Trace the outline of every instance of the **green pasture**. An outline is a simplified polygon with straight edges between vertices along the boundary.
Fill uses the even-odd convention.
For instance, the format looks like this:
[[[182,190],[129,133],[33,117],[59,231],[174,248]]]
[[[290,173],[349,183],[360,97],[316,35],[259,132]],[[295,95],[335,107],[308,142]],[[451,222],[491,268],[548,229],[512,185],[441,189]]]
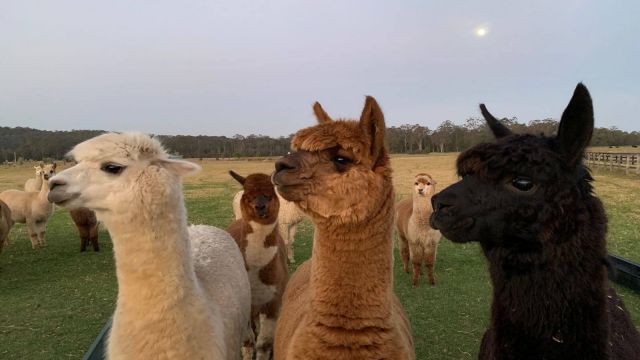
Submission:
[[[48,248],[32,250],[23,224],[15,226],[11,235],[12,243],[0,256],[0,359],[79,359],[89,347],[112,312],[117,291],[112,248],[107,231],[100,232],[101,251],[80,253],[76,230],[67,212],[57,208],[47,229]],[[397,250],[395,256],[395,288],[411,321],[418,359],[476,359],[481,337],[488,321],[491,300],[490,287],[485,260],[476,244],[454,244],[444,239],[440,243],[436,267],[437,285],[431,288],[423,281],[417,289],[411,287],[409,275],[403,273]],[[274,161],[200,161],[204,171],[193,178],[186,179],[184,188],[190,222],[210,224],[224,228],[232,221],[231,199],[239,187],[225,172],[231,168],[242,174],[258,171],[269,173]],[[640,263],[640,185],[637,177],[603,171],[596,173],[596,191],[603,200],[609,217],[609,250]],[[455,154],[415,157],[393,157],[397,197],[408,196],[410,176],[423,169],[438,178],[440,189],[456,180],[453,168]],[[29,165],[19,169],[0,167],[0,190],[19,187],[32,174]],[[295,244],[297,265],[310,256],[313,228],[309,222],[303,222],[298,229]],[[640,325],[640,295],[616,285],[633,317],[635,324]]]

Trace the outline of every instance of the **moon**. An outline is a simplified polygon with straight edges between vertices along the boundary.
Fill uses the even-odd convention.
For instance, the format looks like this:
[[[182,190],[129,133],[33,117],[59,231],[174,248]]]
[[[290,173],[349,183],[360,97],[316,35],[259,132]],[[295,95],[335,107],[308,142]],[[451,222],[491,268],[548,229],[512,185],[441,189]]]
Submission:
[[[488,30],[486,27],[482,26],[481,27],[477,27],[474,31],[476,36],[479,37],[483,37],[487,35],[488,31]]]

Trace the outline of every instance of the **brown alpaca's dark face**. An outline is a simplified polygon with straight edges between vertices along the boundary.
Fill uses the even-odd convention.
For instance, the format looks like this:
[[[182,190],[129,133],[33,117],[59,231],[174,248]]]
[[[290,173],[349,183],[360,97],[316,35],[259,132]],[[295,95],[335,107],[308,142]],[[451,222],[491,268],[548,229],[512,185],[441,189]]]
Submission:
[[[315,219],[334,219],[342,223],[351,223],[360,221],[368,217],[380,206],[390,174],[388,167],[388,157],[384,148],[384,123],[381,111],[373,99],[368,97],[361,121],[331,120],[317,103],[315,109],[320,124],[299,131],[292,142],[292,146],[296,151],[278,160],[272,179],[282,197],[297,204],[301,209]]]
[[[590,175],[581,164],[582,154],[590,139],[593,126],[593,115],[590,98],[585,88],[580,84],[563,115],[557,137],[549,137],[529,135],[515,135],[505,128],[482,107],[484,116],[498,139],[497,143],[477,145],[461,154],[457,162],[458,174],[463,178],[434,196],[432,200],[434,211],[430,219],[432,226],[441,231],[444,236],[455,242],[479,241],[487,251],[496,247],[510,249],[520,254],[524,254],[542,251],[547,244],[567,237],[575,228],[574,217],[581,216],[581,202],[591,196]]]
[[[265,174],[252,174],[244,178],[232,171],[231,174],[243,187],[244,192],[240,201],[242,216],[246,221],[254,221],[261,224],[273,224],[277,219],[279,208],[279,200],[269,176]]]

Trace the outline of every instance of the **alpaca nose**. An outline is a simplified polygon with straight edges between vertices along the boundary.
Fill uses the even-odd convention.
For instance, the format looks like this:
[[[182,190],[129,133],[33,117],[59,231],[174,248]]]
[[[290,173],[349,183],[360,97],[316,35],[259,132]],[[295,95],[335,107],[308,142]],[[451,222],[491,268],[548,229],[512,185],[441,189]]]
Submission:
[[[444,193],[440,193],[432,197],[431,201],[432,203],[432,208],[436,211],[443,211],[448,208],[452,208],[454,205],[453,200],[454,200],[452,196],[445,196],[448,195]]]
[[[291,155],[286,155],[278,160],[275,164],[276,173],[277,172],[289,170],[294,170],[298,168],[299,166],[298,160]]]
[[[66,183],[63,179],[59,178],[52,178],[49,182],[50,191],[59,186],[63,186],[67,184]]]

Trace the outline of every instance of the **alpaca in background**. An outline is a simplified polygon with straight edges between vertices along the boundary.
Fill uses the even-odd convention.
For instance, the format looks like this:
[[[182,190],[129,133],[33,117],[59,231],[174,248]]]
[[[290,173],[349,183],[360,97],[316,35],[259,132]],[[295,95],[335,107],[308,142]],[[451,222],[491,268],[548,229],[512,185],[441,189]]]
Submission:
[[[4,246],[9,244],[9,240],[8,242],[8,237],[10,230],[14,223],[11,216],[11,212],[8,206],[2,201],[0,201],[0,254],[2,251]]]
[[[47,174],[47,178],[52,177],[56,172],[57,165],[55,162],[50,164],[42,164],[34,166],[36,175],[35,178],[28,179],[25,183],[24,189],[28,192],[39,192],[42,186],[43,180],[42,174]]]
[[[415,176],[412,197],[403,200],[396,204],[396,227],[398,235],[398,244],[405,273],[409,273],[409,264],[412,264],[413,274],[412,283],[415,288],[418,284],[421,271],[423,262],[427,270],[429,284],[435,285],[434,269],[438,245],[441,235],[439,231],[432,229],[429,223],[429,218],[432,212],[431,199],[435,192],[436,181],[429,175],[424,173],[420,173]]]
[[[78,208],[69,210],[70,215],[78,230],[81,241],[80,247],[80,251],[84,252],[89,244],[91,244],[94,251],[98,252],[101,249],[99,248],[98,235],[99,227],[95,212],[85,207]]]
[[[297,229],[297,225],[305,218],[304,214],[294,203],[282,198],[282,196],[276,192],[280,205],[280,209],[278,215],[278,223],[277,227],[286,247],[287,257],[289,263],[295,263],[294,248],[295,234]],[[244,191],[239,191],[234,195],[233,202],[233,208],[235,219],[240,219],[242,216],[240,202]]]
[[[50,173],[43,172],[41,176],[43,180],[41,188],[38,192],[28,192],[12,189],[4,191],[0,193],[0,199],[10,208],[12,220],[16,223],[26,223],[32,246],[32,249],[46,246],[46,223],[53,213],[53,205],[47,199],[49,191],[49,186],[48,181]]]
[[[276,226],[278,222],[279,206],[279,200],[269,176],[265,174],[250,174],[245,178],[230,170],[230,175],[243,186],[242,194],[240,205],[242,217],[236,220],[229,226],[228,231],[236,241],[241,250],[247,269],[251,286],[252,319],[253,329],[258,331],[256,342],[256,360],[270,360],[272,352],[276,320],[279,314],[282,298],[288,279],[288,275],[285,246]],[[243,355],[245,360],[251,360],[253,355],[253,344],[247,342],[243,348]]]

